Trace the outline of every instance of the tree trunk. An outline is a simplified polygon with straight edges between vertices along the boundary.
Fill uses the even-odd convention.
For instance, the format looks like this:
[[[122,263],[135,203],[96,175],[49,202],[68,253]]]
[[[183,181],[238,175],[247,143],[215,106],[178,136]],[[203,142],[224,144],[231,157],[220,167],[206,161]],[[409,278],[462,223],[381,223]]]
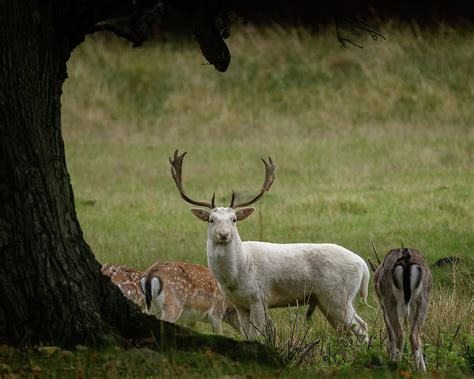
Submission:
[[[100,267],[84,239],[75,211],[73,193],[66,165],[60,118],[62,85],[67,76],[66,63],[74,46],[84,39],[87,28],[84,15],[76,9],[65,11],[66,5],[56,5],[48,1],[16,1],[0,1],[0,342],[17,346],[28,344],[56,344],[62,346],[81,344],[94,345],[153,336],[161,348],[211,349],[236,359],[256,359],[266,362],[278,363],[276,356],[258,344],[240,343],[221,337],[207,337],[140,313],[137,307],[126,299],[115,285],[100,273]],[[72,24],[65,14],[74,14],[78,24]],[[91,12],[96,19],[104,10]]]
[[[66,62],[69,56],[69,47],[66,39],[61,40],[56,33],[52,10],[36,4],[12,1],[8,10],[3,9],[1,13],[0,39],[2,43],[0,67],[0,147],[1,151],[0,170],[0,341],[14,344],[44,342],[74,344],[104,335],[102,315],[107,296],[117,295],[110,284],[99,275],[100,267],[84,240],[75,212],[73,194],[66,166],[64,148],[60,126],[60,99],[63,83],[66,77]]]
[[[57,30],[65,31],[57,24],[57,10],[37,2],[11,1],[0,10],[0,39],[1,45],[0,69],[0,262],[0,342],[16,345],[35,343],[47,343],[70,345],[79,343],[96,344],[118,335],[130,338],[149,336],[152,330],[157,338],[160,332],[185,335],[192,334],[170,324],[163,324],[152,318],[139,313],[138,308],[123,297],[120,291],[106,278],[100,274],[100,267],[84,239],[75,211],[73,192],[66,166],[63,140],[61,134],[61,96],[63,83],[67,76],[66,63],[71,51],[71,40]]]

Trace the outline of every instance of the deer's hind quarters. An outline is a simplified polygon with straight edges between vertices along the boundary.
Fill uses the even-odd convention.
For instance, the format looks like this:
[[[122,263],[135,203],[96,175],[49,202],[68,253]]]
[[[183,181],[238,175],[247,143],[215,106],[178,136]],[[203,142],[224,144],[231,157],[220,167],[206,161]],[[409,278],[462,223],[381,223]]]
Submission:
[[[204,321],[210,323],[215,334],[222,334],[222,320],[238,331],[240,331],[240,327],[234,306],[224,298],[218,287],[216,280],[208,268],[195,264],[184,262],[158,262],[148,268],[143,274],[140,280],[143,293],[147,300],[146,312],[166,321],[180,323],[192,328],[197,322]],[[154,284],[159,282],[159,290]]]
[[[421,253],[417,249],[402,248],[389,251],[382,262],[375,271],[374,278],[375,291],[383,312],[389,339],[390,358],[396,361],[400,360],[403,349],[404,335],[403,323],[407,319],[410,329],[410,341],[415,367],[421,371],[426,371],[422,350],[421,333],[426,315],[432,283],[432,275]]]

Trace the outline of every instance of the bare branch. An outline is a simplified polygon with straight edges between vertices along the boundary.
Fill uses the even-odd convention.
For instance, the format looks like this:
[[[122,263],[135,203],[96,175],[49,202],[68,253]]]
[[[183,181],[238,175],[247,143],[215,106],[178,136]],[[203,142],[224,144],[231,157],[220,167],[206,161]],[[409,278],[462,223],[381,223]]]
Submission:
[[[342,38],[340,34],[340,30],[339,23],[336,19],[335,24],[336,22],[336,34],[338,39],[341,44],[342,47],[347,47],[347,43],[351,44],[359,48],[363,48],[363,46],[357,44],[346,38]]]
[[[133,9],[131,14],[125,16],[121,16],[110,18],[97,22],[94,27],[93,31],[102,30],[110,31],[121,37],[133,42],[133,47],[139,47],[150,37],[153,26],[158,23],[163,13],[164,5],[160,0],[154,4],[148,7],[146,7],[142,4],[133,3]]]
[[[345,16],[342,16],[335,20],[336,28],[336,34],[339,41],[343,47],[347,47],[347,44],[350,44],[359,48],[363,48],[363,46],[358,44],[347,38],[342,38],[340,31],[340,22],[345,23],[353,27],[367,32],[371,36],[373,40],[377,40],[380,38],[385,40],[386,38],[379,32],[371,28],[371,26],[361,20]]]

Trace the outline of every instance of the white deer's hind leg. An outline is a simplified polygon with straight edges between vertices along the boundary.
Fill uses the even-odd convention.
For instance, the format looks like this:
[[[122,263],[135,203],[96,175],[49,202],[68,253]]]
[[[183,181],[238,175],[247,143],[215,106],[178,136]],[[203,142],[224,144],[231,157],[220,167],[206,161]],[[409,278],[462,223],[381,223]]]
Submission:
[[[324,305],[321,301],[316,304],[329,323],[335,330],[342,329],[344,325],[344,312],[340,310],[338,310],[333,306],[328,306],[328,304],[324,303]]]
[[[344,301],[337,302],[333,301],[331,305],[326,308],[320,302],[318,306],[334,329],[339,330],[349,330],[361,341],[367,341],[367,324],[357,315],[350,302],[346,304],[344,298]]]
[[[347,296],[347,300],[345,304],[345,308],[344,312],[345,316],[345,327],[349,329],[361,342],[368,342],[368,327],[364,320],[357,314],[353,307],[353,302],[358,292],[351,288]]]
[[[358,321],[360,330],[361,330],[362,334],[364,337],[364,341],[367,342],[368,342],[368,326],[366,322],[356,313],[355,312],[354,316],[357,321]]]
[[[364,320],[356,313],[352,306],[352,304],[348,304],[346,308],[346,315],[345,326],[360,340],[358,341],[368,342],[368,327]]]

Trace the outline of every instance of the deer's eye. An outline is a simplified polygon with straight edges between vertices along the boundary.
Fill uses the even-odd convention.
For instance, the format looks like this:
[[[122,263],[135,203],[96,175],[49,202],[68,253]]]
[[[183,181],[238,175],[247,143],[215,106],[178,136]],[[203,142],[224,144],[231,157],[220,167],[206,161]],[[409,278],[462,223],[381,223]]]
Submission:
[[[237,218],[233,218],[232,221],[234,224],[235,224],[237,220],[235,219]]]
[[[215,222],[213,221],[215,220],[211,219],[210,218],[209,223],[213,224]]]

